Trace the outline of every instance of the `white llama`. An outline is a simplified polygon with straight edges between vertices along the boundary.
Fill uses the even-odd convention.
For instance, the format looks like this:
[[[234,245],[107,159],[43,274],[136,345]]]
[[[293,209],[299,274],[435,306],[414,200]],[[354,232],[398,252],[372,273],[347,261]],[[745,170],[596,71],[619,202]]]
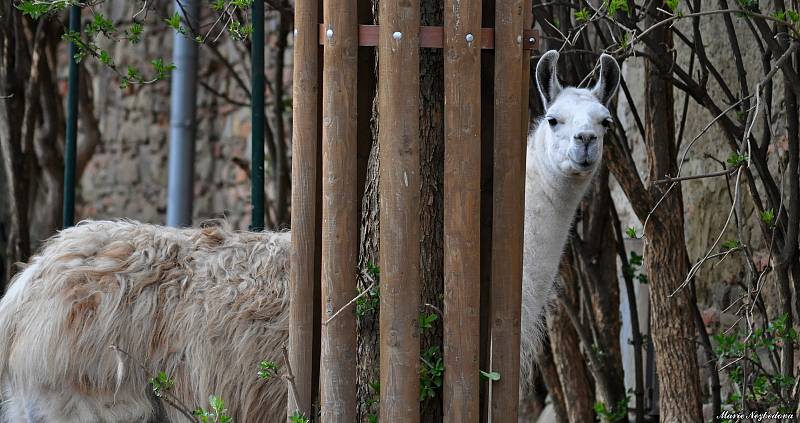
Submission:
[[[84,222],[53,237],[14,280],[0,303],[0,380],[3,390],[2,420],[9,422],[48,423],[146,422],[154,418],[157,407],[145,378],[163,369],[176,380],[171,395],[190,407],[206,405],[209,393],[225,398],[235,423],[279,422],[285,420],[287,385],[279,380],[264,382],[255,377],[258,361],[265,359],[282,364],[281,348],[288,338],[288,289],[290,238],[288,233],[239,233],[222,226],[199,229],[176,229],[125,221]],[[550,51],[541,58],[535,75],[548,114],[529,139],[527,162],[523,315],[523,368],[528,372],[539,337],[539,321],[551,291],[574,212],[596,168],[609,115],[605,106],[617,87],[620,69],[612,58],[603,54],[599,81],[593,89],[561,88],[556,77],[557,52]],[[184,419],[171,407],[165,409],[173,423]]]
[[[521,362],[523,370],[522,383],[528,380],[535,353],[541,342],[543,313],[552,298],[561,258],[578,204],[584,196],[602,157],[603,138],[612,120],[607,107],[619,84],[620,70],[616,61],[609,55],[602,54],[599,61],[599,78],[592,89],[570,87],[562,88],[557,77],[558,51],[550,50],[541,57],[536,68],[536,81],[546,112],[528,138],[525,195],[525,216],[524,233]]]
[[[255,377],[261,359],[282,364],[282,347],[288,339],[288,288],[290,233],[240,233],[219,226],[200,229],[179,229],[122,221],[84,222],[51,238],[23,272],[16,276],[0,305],[0,380],[3,386],[3,422],[135,423],[163,422],[156,417],[157,404],[150,393],[147,377],[163,370],[175,380],[171,395],[189,408],[208,405],[209,394],[224,398],[235,423],[277,422],[286,420],[286,383],[278,378],[266,382]],[[174,407],[164,407],[171,422],[187,421]]]

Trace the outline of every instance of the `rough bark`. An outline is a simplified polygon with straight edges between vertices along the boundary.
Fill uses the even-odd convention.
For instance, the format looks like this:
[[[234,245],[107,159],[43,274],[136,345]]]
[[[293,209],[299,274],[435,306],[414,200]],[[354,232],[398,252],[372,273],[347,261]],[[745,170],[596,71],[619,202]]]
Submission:
[[[358,312],[357,329],[358,351],[357,376],[357,421],[368,423],[370,416],[378,416],[378,402],[379,393],[374,389],[379,381],[379,351],[378,310],[365,307]],[[378,189],[379,177],[378,144],[375,142],[369,158],[365,182],[365,187],[361,207],[361,222],[359,246],[359,290],[366,290],[372,282],[370,274],[370,267],[378,263],[379,251],[379,208]],[[368,297],[367,301],[373,301],[372,297]]]
[[[594,421],[595,416],[593,411],[594,399],[593,381],[586,366],[586,361],[581,352],[580,339],[568,316],[562,304],[556,303],[546,319],[552,354],[552,360],[555,366],[562,395],[563,405],[567,421],[574,423]],[[578,295],[578,274],[569,248],[562,262],[560,273],[563,289],[561,294],[566,302],[570,302],[576,310],[579,302]],[[549,383],[547,388],[552,388]],[[555,397],[554,401],[560,398]]]
[[[596,372],[603,372],[603,377],[607,382],[608,391],[600,391],[601,400],[610,408],[615,406],[626,397],[619,337],[621,322],[619,309],[620,299],[619,284],[617,274],[617,252],[608,246],[609,240],[613,240],[615,236],[612,218],[610,210],[613,206],[609,186],[609,171],[604,166],[599,172],[584,202],[582,228],[582,241],[573,240],[576,250],[580,253],[579,257],[583,294],[590,305],[591,318],[587,319],[593,326],[597,348],[602,352],[602,368],[592,370]]]
[[[420,200],[421,236],[420,273],[421,271],[422,304],[431,304],[439,310],[443,308],[443,237],[444,121],[443,107],[444,97],[443,54],[441,49],[422,49],[420,56],[420,87],[421,91],[420,116],[420,137],[421,195]],[[430,0],[421,2],[421,25],[442,25],[442,0]],[[442,417],[442,406],[441,395],[422,403],[422,422],[440,421]],[[441,319],[433,327],[422,334],[421,341],[421,351],[433,346],[441,346],[443,334]],[[424,312],[432,313],[429,306]]]
[[[687,273],[682,196],[680,186],[675,186],[654,211],[645,229],[646,249],[644,256],[647,275],[651,283],[650,295],[651,305],[651,331],[656,357],[656,367],[659,380],[659,396],[662,421],[702,421],[702,401],[694,340],[695,333],[691,310],[689,289],[679,289]],[[648,60],[645,64],[645,140],[649,170],[650,181],[676,174],[677,164],[675,141],[675,126],[673,88],[668,78],[670,70]],[[672,45],[672,31],[665,25],[650,32],[650,53],[655,57],[672,57],[668,51]],[[649,26],[664,18],[658,8],[666,11],[664,1],[654,1],[651,5],[646,22]],[[651,198],[661,198],[665,186],[650,185]]]
[[[566,402],[565,393],[562,389],[560,378],[557,368],[554,362],[554,357],[549,344],[544,344],[536,354],[536,360],[544,382],[551,396],[557,423],[563,423],[570,422],[567,411],[565,407]],[[581,420],[584,422],[591,422],[595,420],[592,414],[588,420]],[[586,388],[590,388],[591,384],[585,384]],[[525,421],[520,418],[520,422]]]

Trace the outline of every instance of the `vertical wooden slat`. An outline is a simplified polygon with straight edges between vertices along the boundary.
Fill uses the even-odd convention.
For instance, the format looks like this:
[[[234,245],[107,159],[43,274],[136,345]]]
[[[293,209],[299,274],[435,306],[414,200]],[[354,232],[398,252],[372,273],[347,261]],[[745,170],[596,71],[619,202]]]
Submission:
[[[352,308],[345,310],[329,321],[333,315],[349,302],[356,294],[357,232],[357,112],[357,54],[358,50],[356,0],[324,0],[323,11],[326,36],[324,47],[323,92],[322,170],[323,174],[321,294],[323,324],[321,334],[320,380],[322,421],[349,423],[355,422],[356,400],[356,362],[355,315]]]
[[[295,390],[289,389],[287,415],[299,411],[310,417],[314,390],[313,379],[314,360],[313,356],[314,316],[313,309],[314,305],[317,204],[317,182],[318,110],[317,104],[318,88],[318,23],[319,7],[317,0],[295,0],[295,19],[293,91],[292,196],[291,209],[292,243],[290,287],[289,360],[293,371],[297,398],[295,398]]]
[[[410,0],[403,2],[381,1],[379,9],[380,32],[379,37],[379,105],[380,127],[379,133],[380,157],[380,261],[381,269],[380,342],[380,422],[419,422],[419,330],[418,325],[420,294],[419,256],[420,252],[420,184],[419,105],[420,99],[419,46],[420,9],[418,0]]]
[[[519,397],[520,331],[525,163],[526,143],[522,131],[522,106],[527,103],[527,91],[523,91],[523,63],[522,56],[523,0],[507,0],[496,3],[495,16],[495,59],[494,140],[492,267],[492,290],[490,311],[491,327],[491,357],[492,371],[500,373],[501,380],[492,384],[491,401],[491,420],[501,422],[517,422]]]
[[[444,411],[447,421],[477,422],[479,418],[480,280],[480,243],[481,99],[480,92],[481,0],[446,0],[444,9],[445,151],[444,176],[444,315]]]

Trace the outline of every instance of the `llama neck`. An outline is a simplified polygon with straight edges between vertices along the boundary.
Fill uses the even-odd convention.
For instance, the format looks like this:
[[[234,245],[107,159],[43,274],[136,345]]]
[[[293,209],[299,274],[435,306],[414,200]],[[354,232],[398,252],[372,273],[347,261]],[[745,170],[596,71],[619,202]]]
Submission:
[[[586,191],[593,175],[568,176],[557,169],[555,164],[548,161],[546,150],[547,137],[551,135],[544,125],[539,125],[528,138],[526,180],[525,212],[526,234],[525,242],[527,248],[530,240],[535,252],[550,251],[556,266],[561,256],[576,210]],[[537,260],[536,266],[541,266],[541,261]]]
[[[560,261],[569,233],[576,210],[591,180],[591,176],[568,176],[557,170],[553,164],[547,161],[546,146],[546,138],[550,133],[541,125],[528,137],[525,197],[525,216],[524,235],[522,333],[523,363],[529,364],[541,338],[541,317],[554,292],[553,287],[558,271]]]

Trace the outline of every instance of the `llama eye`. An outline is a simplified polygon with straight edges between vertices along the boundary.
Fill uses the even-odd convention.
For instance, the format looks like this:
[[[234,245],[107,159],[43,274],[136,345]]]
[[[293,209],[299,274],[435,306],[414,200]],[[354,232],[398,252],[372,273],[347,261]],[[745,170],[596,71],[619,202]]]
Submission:
[[[606,118],[601,121],[602,126],[606,128],[609,128],[612,122],[613,121],[609,118]]]
[[[551,118],[547,118],[548,123],[551,127],[555,127],[558,123],[558,122],[556,118],[549,117]]]

